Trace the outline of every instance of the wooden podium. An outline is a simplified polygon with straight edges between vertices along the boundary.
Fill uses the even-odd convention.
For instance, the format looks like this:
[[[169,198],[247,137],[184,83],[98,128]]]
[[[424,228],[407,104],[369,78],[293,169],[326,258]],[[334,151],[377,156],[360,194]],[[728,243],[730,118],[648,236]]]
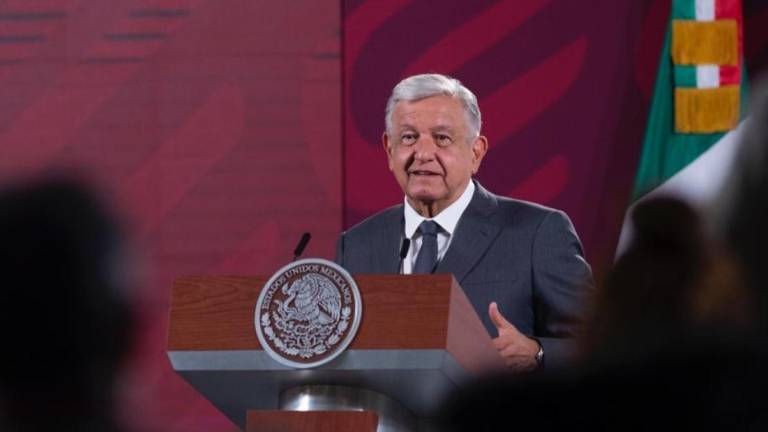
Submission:
[[[248,430],[257,430],[260,423],[273,425],[270,429],[288,430],[287,426],[276,427],[266,420],[280,422],[332,421],[345,411],[330,410],[324,417],[307,417],[306,412],[291,418],[292,411],[277,411],[287,407],[280,397],[302,386],[336,386],[374,392],[399,403],[417,418],[426,418],[439,406],[445,396],[473,375],[502,368],[504,364],[491,344],[490,338],[460,286],[450,274],[432,275],[355,275],[363,303],[362,318],[357,335],[345,352],[329,363],[314,369],[292,369],[277,363],[261,349],[254,327],[254,310],[259,293],[268,277],[220,277],[216,276],[182,277],[175,281],[172,293],[167,353],[174,370],[239,426]],[[355,418],[341,419],[342,424],[370,424],[371,417],[357,414]]]

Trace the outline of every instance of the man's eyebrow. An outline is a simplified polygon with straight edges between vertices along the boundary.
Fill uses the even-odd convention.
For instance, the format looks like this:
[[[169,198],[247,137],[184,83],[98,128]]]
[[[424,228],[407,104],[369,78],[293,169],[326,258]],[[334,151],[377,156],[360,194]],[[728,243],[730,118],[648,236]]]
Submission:
[[[447,125],[439,125],[430,129],[431,132],[453,132],[453,128],[451,126]]]

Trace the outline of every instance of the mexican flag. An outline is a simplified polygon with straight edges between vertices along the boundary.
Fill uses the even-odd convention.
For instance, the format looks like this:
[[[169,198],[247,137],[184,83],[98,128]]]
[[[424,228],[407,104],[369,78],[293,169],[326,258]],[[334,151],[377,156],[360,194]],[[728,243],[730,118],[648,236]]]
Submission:
[[[657,195],[672,195],[685,200],[695,207],[702,208],[708,206],[720,188],[730,167],[741,129],[741,120],[745,113],[747,88],[743,56],[741,0],[673,0],[671,16],[661,54],[651,106],[632,197],[632,203]],[[617,256],[623,252],[632,236],[630,225],[626,216],[617,251]]]

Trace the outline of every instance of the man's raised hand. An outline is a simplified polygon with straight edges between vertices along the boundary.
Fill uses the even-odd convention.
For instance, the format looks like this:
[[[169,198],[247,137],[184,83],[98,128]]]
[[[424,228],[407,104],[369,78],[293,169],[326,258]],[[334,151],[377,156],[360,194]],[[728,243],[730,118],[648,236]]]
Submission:
[[[539,344],[534,340],[529,338],[523,334],[499,312],[497,302],[492,302],[489,306],[489,316],[498,331],[498,337],[492,340],[494,346],[504,360],[507,366],[516,372],[525,372],[533,370],[537,367],[536,356],[539,350]]]

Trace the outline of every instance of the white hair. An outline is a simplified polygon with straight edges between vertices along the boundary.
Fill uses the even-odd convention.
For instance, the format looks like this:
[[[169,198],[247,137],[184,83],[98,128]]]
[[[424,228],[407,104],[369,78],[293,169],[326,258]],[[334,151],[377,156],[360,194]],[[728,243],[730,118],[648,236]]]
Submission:
[[[468,128],[472,139],[480,134],[482,122],[476,96],[457,79],[441,74],[421,74],[408,77],[399,82],[393,89],[385,109],[385,125],[387,133],[391,133],[392,123],[392,115],[396,104],[401,101],[412,102],[434,96],[443,95],[457,98],[462,104],[466,115]]]

